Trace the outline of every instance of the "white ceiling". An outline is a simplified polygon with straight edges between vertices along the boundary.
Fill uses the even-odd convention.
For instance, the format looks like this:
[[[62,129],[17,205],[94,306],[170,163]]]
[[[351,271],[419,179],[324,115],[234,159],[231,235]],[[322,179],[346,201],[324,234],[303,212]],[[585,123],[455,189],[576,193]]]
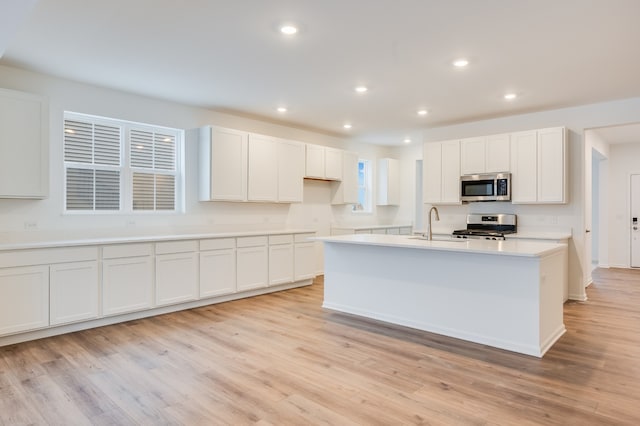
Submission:
[[[418,140],[425,128],[514,114],[640,96],[640,0],[192,0],[184,2],[165,0],[39,0],[7,45],[0,63],[155,97],[352,137],[365,142],[394,145],[409,137]],[[296,37],[284,37],[276,28],[285,21],[296,22],[302,29]],[[465,56],[471,63],[465,70],[453,69],[452,60]],[[365,84],[371,90],[360,96],[352,90],[356,85]],[[510,90],[521,95],[509,103],[501,97]],[[280,104],[290,108],[286,115],[274,111]],[[415,114],[420,107],[430,110],[425,118]],[[354,127],[346,132],[341,126],[349,121]]]

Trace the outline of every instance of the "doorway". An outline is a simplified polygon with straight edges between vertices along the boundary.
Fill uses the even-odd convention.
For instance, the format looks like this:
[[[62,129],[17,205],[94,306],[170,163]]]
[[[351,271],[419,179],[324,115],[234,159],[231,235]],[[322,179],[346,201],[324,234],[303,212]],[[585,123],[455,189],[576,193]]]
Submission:
[[[630,238],[631,242],[630,253],[631,253],[630,260],[630,266],[633,268],[640,268],[640,226],[639,222],[640,218],[640,174],[632,174],[630,180],[630,204],[631,208],[630,215]]]

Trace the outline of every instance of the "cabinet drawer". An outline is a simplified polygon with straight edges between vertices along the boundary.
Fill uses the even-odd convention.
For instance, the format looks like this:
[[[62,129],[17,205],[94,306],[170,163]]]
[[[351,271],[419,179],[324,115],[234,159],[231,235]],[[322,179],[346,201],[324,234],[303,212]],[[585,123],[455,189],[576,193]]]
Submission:
[[[308,238],[312,238],[316,236],[315,235],[314,233],[305,233],[303,234],[296,234],[294,237],[295,242],[298,243],[305,242],[309,242],[308,239]]]
[[[164,242],[156,243],[156,254],[182,253],[187,252],[194,252],[198,250],[198,241],[194,240],[187,240],[185,241],[176,241]]]
[[[237,248],[246,247],[254,247],[258,246],[267,245],[268,241],[267,236],[255,236],[251,237],[241,237],[237,238]]]
[[[294,243],[293,242],[293,235],[272,235],[268,237],[269,245],[288,244]]]
[[[26,250],[4,251],[0,252],[0,268],[7,267],[22,266],[39,265],[94,260],[98,260],[98,248],[94,246],[89,247],[76,247],[54,248],[49,248]]]
[[[202,251],[207,250],[228,249],[236,247],[236,242],[235,238],[221,238],[217,239],[200,240],[200,250]]]
[[[152,244],[143,243],[141,244],[133,244],[111,245],[103,247],[103,259],[121,258],[141,256],[149,256],[153,254],[153,248]]]

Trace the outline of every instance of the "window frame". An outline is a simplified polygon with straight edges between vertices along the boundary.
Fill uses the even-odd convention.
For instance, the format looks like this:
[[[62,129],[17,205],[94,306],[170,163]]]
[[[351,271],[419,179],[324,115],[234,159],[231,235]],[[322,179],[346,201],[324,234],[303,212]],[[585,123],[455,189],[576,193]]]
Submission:
[[[63,174],[62,191],[63,215],[168,215],[183,214],[185,210],[184,161],[184,130],[162,126],[129,121],[68,111],[64,111],[62,123],[63,130],[62,151]],[[117,168],[120,172],[119,198],[119,208],[115,210],[96,210],[95,189],[94,191],[93,210],[68,210],[67,205],[67,169],[72,168],[77,168],[93,170],[114,170],[116,166],[82,163],[67,161],[65,157],[65,123],[68,119],[88,123],[120,128],[120,164]],[[175,171],[171,172],[155,169],[146,169],[132,166],[131,151],[131,130],[149,131],[159,133],[165,133],[175,137]],[[133,209],[133,176],[135,172],[149,173],[154,175],[161,174],[167,174],[175,177],[174,204],[174,210],[155,209],[138,209]],[[154,187],[154,201],[156,195]]]
[[[359,214],[373,214],[373,171],[372,166],[373,162],[370,159],[358,158],[358,175],[360,174],[360,164],[364,164],[364,184],[362,187],[359,182],[360,180],[358,176],[358,202],[352,206],[352,213]],[[364,189],[364,204],[360,204],[360,190]],[[362,209],[357,207],[362,206]]]

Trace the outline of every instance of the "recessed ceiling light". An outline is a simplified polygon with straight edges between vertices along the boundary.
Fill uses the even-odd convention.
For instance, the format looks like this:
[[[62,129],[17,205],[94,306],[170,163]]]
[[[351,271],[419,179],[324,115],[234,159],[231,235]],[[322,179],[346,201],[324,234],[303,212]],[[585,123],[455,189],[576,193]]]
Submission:
[[[278,106],[277,111],[281,113],[287,112],[287,108],[285,107],[279,107]]]
[[[348,123],[347,123],[342,126],[346,129],[351,129],[352,127],[352,125]]]
[[[417,111],[417,114],[421,116],[426,116],[428,113],[428,111],[424,109],[422,109]]]
[[[284,25],[280,27],[280,32],[285,35],[293,35],[297,33],[298,32],[298,28],[292,25]]]
[[[406,144],[407,144],[411,143],[411,139],[407,138],[402,141]]]
[[[356,86],[354,90],[358,93],[364,93],[368,91],[368,88],[365,86]]]
[[[517,95],[516,93],[508,93],[504,95],[504,99],[507,100],[512,100],[516,99]]]
[[[462,68],[466,67],[469,63],[469,62],[467,59],[461,58],[454,61],[453,64],[455,67]]]

